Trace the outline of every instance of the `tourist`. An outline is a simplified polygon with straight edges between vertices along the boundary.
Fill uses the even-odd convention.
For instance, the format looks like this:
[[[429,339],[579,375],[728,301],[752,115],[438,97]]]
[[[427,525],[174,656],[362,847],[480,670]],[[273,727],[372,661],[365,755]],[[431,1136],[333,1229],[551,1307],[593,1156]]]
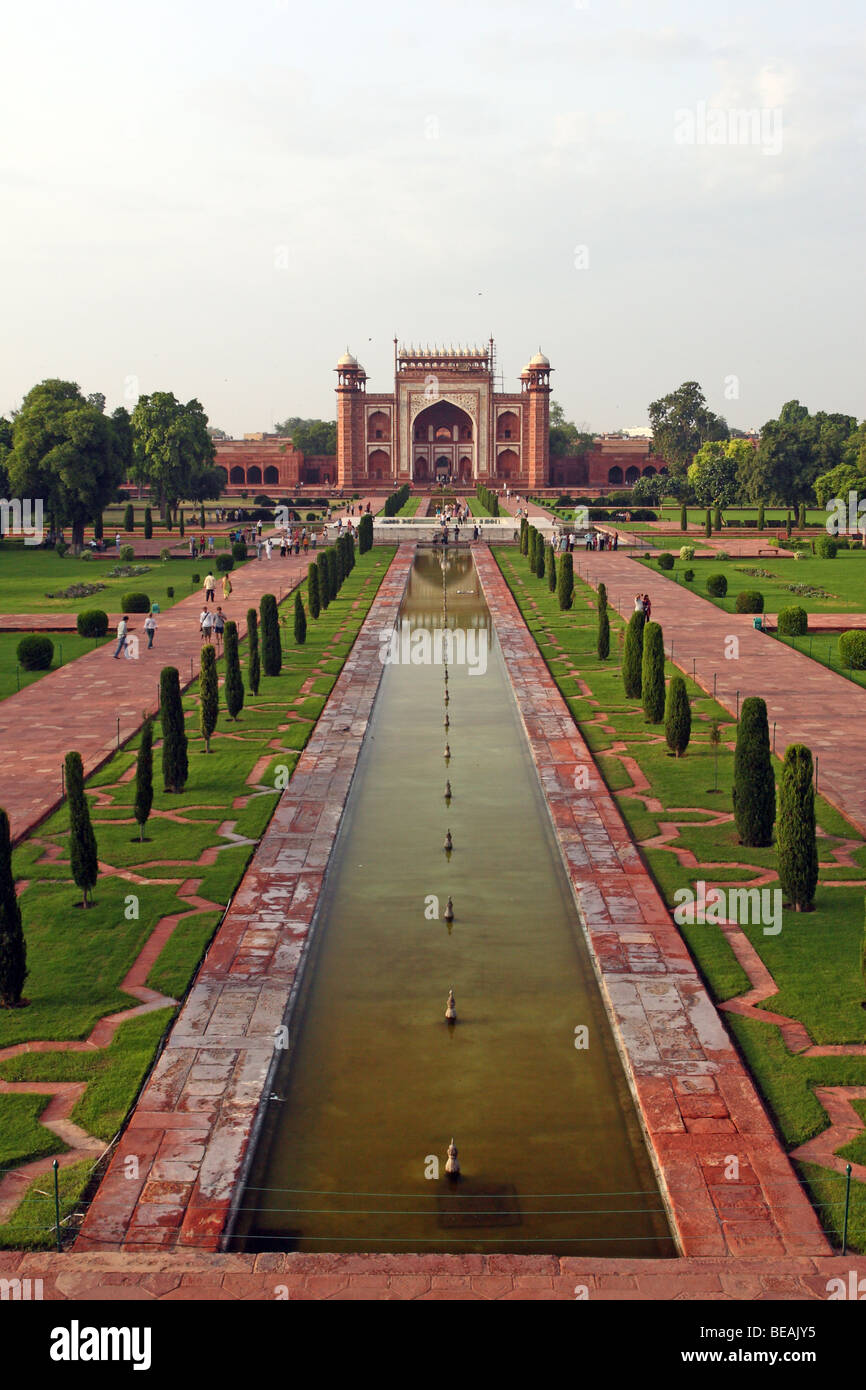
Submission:
[[[215,601],[215,581],[212,572],[208,572],[204,582],[205,604],[212,600]]]
[[[208,549],[210,554],[214,554],[215,550],[215,537],[211,534],[208,538]]]
[[[257,559],[261,562],[263,548],[263,544],[259,536],[256,541],[256,545]]]
[[[128,619],[128,615],[123,615],[117,626],[116,634],[117,638],[117,646],[114,655],[114,659],[118,659],[127,646]]]
[[[189,546],[189,550],[190,558],[194,559],[196,553],[195,538],[190,536]]]
[[[613,550],[616,551],[618,550],[618,532],[615,531],[613,541]]]
[[[593,537],[591,532],[587,531],[584,536],[585,550],[591,550],[593,543]]]
[[[317,547],[317,534],[315,530],[311,530],[311,536],[312,550],[315,551]]]
[[[647,623],[650,619],[651,615],[651,602],[647,593],[644,593],[643,598],[643,608]]]
[[[225,619],[221,607],[218,606],[216,612],[212,617],[212,628],[216,641],[217,651],[219,651],[222,641],[225,624]]]
[[[634,599],[634,611],[637,612],[645,613],[644,602],[643,595],[637,594]]]
[[[266,557],[269,562],[272,554],[272,542],[270,537],[268,537],[265,542]]]
[[[256,531],[257,537],[261,537],[262,529],[262,522],[260,518],[256,523]]]
[[[148,638],[147,649],[151,649],[153,645],[153,641],[157,625],[153,613],[150,613],[145,619],[143,626],[144,630],[147,634]]]
[[[115,539],[115,546],[119,553],[121,546],[121,535],[119,531],[117,531]]]
[[[473,527],[473,541],[477,542],[479,535],[479,529],[476,523]]]
[[[309,544],[309,536],[305,527],[302,536],[302,541],[303,549],[305,556],[308,554]]]
[[[211,636],[213,621],[213,615],[209,609],[204,609],[200,615],[200,631],[202,644],[209,641]]]
[[[223,599],[226,601],[232,593],[232,584],[228,573],[226,572],[223,577],[222,584]]]
[[[282,559],[286,558],[287,550],[287,542],[285,532],[280,536],[280,558]]]

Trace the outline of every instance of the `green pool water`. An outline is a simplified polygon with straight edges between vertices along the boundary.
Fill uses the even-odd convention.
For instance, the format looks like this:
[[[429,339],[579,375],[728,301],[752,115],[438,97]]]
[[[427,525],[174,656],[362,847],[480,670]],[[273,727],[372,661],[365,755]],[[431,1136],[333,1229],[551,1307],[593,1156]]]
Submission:
[[[275,1080],[246,1186],[238,1204],[233,1246],[242,1249],[498,1252],[657,1256],[676,1253],[634,1107],[597,987],[575,906],[471,555],[420,554],[413,566],[401,614],[414,631],[442,626],[444,580],[449,624],[487,637],[487,671],[471,676],[468,666],[450,663],[447,707],[443,665],[387,664],[326,882],[283,1062]],[[452,1135],[458,1148],[462,1176],[455,1183],[443,1171]],[[458,1023],[443,1018],[450,986],[456,997]],[[575,1028],[588,1029],[588,1048],[575,1048]],[[453,898],[455,922],[441,920],[448,897]],[[442,847],[449,828],[455,847],[449,859]],[[447,778],[454,794],[449,806],[443,796]]]

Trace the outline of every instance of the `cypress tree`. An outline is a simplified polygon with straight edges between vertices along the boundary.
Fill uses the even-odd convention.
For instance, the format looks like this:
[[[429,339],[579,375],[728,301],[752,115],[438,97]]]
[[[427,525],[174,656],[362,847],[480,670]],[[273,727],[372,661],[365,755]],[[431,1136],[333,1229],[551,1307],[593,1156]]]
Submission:
[[[0,1008],[15,1008],[28,1001],[22,1000],[22,989],[28,973],[26,966],[26,945],[23,931],[22,918],[12,871],[12,859],[10,829],[7,813],[0,808]]]
[[[610,628],[608,610],[606,606],[599,606],[598,613],[597,653],[599,660],[605,660],[609,657],[610,645]]]
[[[151,509],[147,507],[144,514],[144,535],[145,539],[152,539],[152,516]]]
[[[224,640],[225,670],[224,681],[224,693],[227,712],[230,718],[236,721],[244,703],[244,689],[239,659],[237,623],[230,620],[225,623]]]
[[[573,574],[573,555],[567,551],[561,555],[558,567],[557,594],[560,611],[566,611],[572,608],[574,587]]]
[[[711,513],[709,508],[707,507],[705,517],[705,536],[709,538],[712,534],[712,530]]]
[[[330,591],[328,567],[324,552],[318,556],[316,563],[316,568],[318,572],[318,587],[321,609],[325,610],[328,608],[330,600]]]
[[[215,649],[210,643],[203,647],[201,654],[200,681],[200,731],[205,740],[205,753],[210,753],[210,738],[217,724],[219,708],[218,681]]]
[[[249,655],[248,666],[248,682],[251,693],[257,695],[260,683],[261,671],[258,632],[258,616],[255,608],[250,608],[247,612],[247,635]]]
[[[812,753],[805,745],[795,744],[787,748],[780,776],[779,789],[779,811],[777,831],[778,868],[781,889],[785,898],[798,912],[812,910],[818,878],[818,861],[816,835]]]
[[[690,742],[691,714],[689,701],[684,678],[677,674],[672,677],[668,687],[665,714],[665,734],[668,747],[679,759]]]
[[[329,580],[331,599],[334,600],[337,596],[339,591],[341,580],[339,576],[338,570],[336,553],[333,547],[329,547],[326,553],[326,562],[328,566]]]
[[[275,596],[271,594],[264,594],[260,601],[262,668],[265,676],[276,676],[280,674],[282,663],[282,655],[277,604]]]
[[[344,538],[341,534],[337,539],[335,550],[334,552],[336,565],[336,589],[339,590],[345,577],[345,568],[344,557],[345,553]]]
[[[597,595],[598,611],[607,610],[608,604],[608,600],[606,586],[605,582],[600,582],[598,586]]]
[[[864,924],[864,933],[861,942],[860,964],[861,976],[866,986],[866,924]]]
[[[791,512],[789,507],[786,514],[786,536],[791,537],[792,527]]]
[[[762,500],[758,505],[757,524],[757,528],[759,531],[763,531],[765,525],[764,508],[764,504]]]
[[[319,577],[318,564],[314,562],[308,566],[308,598],[310,613],[313,620],[318,619],[321,610],[319,598]]]
[[[687,532],[688,528],[688,512],[687,505],[683,503],[680,510],[680,530],[683,532]]]
[[[185,537],[185,526],[184,513],[182,508],[179,513],[179,534],[181,537]]]
[[[760,697],[747,697],[741,705],[734,762],[733,803],[735,822],[740,841],[744,845],[758,847],[771,845],[776,811],[776,791],[771,756],[766,702]]]
[[[535,573],[539,579],[545,578],[545,544],[542,536],[539,532],[538,540],[536,546],[536,568]]]
[[[103,539],[103,518],[101,513],[94,519],[94,539],[99,540]]]
[[[296,589],[295,593],[294,608],[294,636],[296,645],[302,645],[305,643],[307,626],[305,612],[301,596],[300,589]]]
[[[642,610],[635,610],[632,614],[626,629],[622,663],[622,670],[625,695],[629,698],[641,698],[641,692],[643,641],[643,631],[645,623],[645,615]]]
[[[206,521],[205,510],[203,501],[200,506],[200,527],[203,531],[206,526]]]
[[[153,755],[152,751],[153,725],[151,720],[147,720],[142,730],[136,765],[136,789],[134,813],[140,831],[139,840],[144,841],[144,829],[153,803]]]
[[[70,856],[72,877],[77,886],[83,891],[83,907],[89,908],[88,896],[97,882],[98,874],[98,854],[96,840],[90,819],[89,804],[85,794],[82,759],[78,752],[70,752],[65,759],[66,786],[70,819]]]
[[[552,546],[548,548],[547,561],[547,567],[548,587],[550,592],[555,592],[557,583],[556,562],[556,555]]]
[[[160,705],[162,733],[162,764],[163,784],[166,792],[179,793],[183,791],[188,775],[187,739],[179,680],[178,668],[167,667],[162,670],[160,680]]]
[[[714,528],[716,531],[720,531],[722,525],[721,510],[719,505],[717,502],[714,509],[713,522]]]
[[[661,723],[664,717],[665,701],[664,654],[662,629],[658,623],[652,621],[645,624],[642,657],[641,684],[643,706],[647,721],[651,724]]]
[[[132,503],[127,503],[124,514],[123,530],[126,532],[132,532],[134,529],[134,509]]]
[[[806,524],[806,508],[804,502],[800,502],[798,513],[798,528],[801,529],[805,528]]]
[[[350,573],[354,568],[356,561],[354,539],[353,535],[347,533],[346,542],[346,552],[348,560],[348,572]]]
[[[526,517],[522,517],[520,524],[520,551],[522,555],[526,556],[528,552],[528,522]]]

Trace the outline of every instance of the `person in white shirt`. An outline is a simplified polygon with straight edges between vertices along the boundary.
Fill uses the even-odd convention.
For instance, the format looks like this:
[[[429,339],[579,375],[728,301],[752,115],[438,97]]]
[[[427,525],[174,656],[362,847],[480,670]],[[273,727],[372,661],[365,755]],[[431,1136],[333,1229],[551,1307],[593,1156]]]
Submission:
[[[155,618],[151,612],[146,618],[143,625],[144,629],[148,636],[147,650],[151,649],[153,645],[153,641],[157,626]]]
[[[200,622],[201,638],[203,643],[210,640],[211,631],[213,620],[213,615],[209,609],[203,609],[200,618]]]
[[[117,646],[114,655],[114,659],[119,659],[121,653],[125,650],[127,643],[128,619],[127,615],[123,615],[117,627]]]

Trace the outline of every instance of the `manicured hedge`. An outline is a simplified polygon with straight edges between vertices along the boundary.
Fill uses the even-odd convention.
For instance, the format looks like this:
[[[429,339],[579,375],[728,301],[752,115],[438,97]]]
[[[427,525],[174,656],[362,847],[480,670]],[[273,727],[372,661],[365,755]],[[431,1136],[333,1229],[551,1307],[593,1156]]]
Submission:
[[[845,664],[856,670],[866,670],[866,630],[848,630],[841,634],[839,640],[839,648],[840,656]]]
[[[735,612],[740,613],[764,613],[764,597],[761,592],[744,590],[737,595],[735,602]]]
[[[100,638],[106,636],[108,629],[108,614],[101,610],[87,610],[78,613],[76,623],[78,634],[83,637]]]
[[[131,592],[121,596],[121,608],[123,612],[132,613],[145,613],[149,612],[151,606],[149,597],[146,593],[140,592]]]
[[[837,541],[832,537],[826,534],[817,538],[815,542],[815,554],[821,558],[836,558],[838,547]]]
[[[231,552],[233,559],[240,562],[244,561],[248,558],[247,549],[247,545],[245,541],[233,541]]]
[[[50,668],[53,660],[54,645],[50,638],[39,634],[29,634],[19,641],[17,649],[17,660],[25,670],[46,670]]]
[[[216,567],[219,572],[226,572],[232,570],[235,562],[233,556],[226,553],[224,553],[217,556],[216,561]]]
[[[808,616],[806,610],[799,606],[791,606],[780,610],[778,617],[778,631],[779,635],[797,636],[804,635],[808,628]],[[840,650],[842,640],[840,637]]]
[[[674,557],[668,552],[664,552],[658,556],[657,562],[659,570],[668,571],[674,569]]]
[[[707,578],[707,592],[714,597],[722,597],[726,595],[727,591],[727,580],[725,575],[721,574],[713,574]]]

